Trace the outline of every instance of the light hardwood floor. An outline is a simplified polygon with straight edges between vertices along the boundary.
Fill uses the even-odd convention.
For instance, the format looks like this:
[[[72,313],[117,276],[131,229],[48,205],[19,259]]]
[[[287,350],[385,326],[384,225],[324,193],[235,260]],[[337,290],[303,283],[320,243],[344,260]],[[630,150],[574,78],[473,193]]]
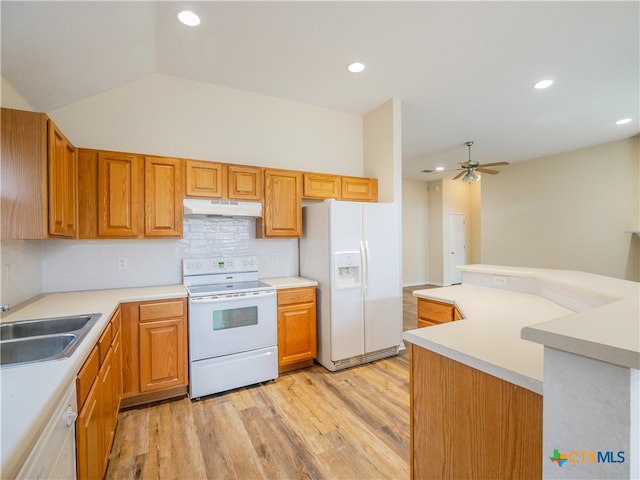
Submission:
[[[196,402],[185,398],[121,412],[106,479],[409,479],[409,401],[408,350],[403,350],[398,356],[332,373],[319,365],[282,375],[276,381],[210,396]],[[410,291],[423,287],[404,288],[403,309],[405,330],[416,328],[416,301]]]

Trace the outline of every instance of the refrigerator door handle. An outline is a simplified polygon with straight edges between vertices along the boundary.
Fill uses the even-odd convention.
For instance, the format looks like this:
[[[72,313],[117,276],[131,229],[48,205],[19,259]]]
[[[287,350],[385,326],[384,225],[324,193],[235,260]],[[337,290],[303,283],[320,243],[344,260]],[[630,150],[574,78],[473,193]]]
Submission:
[[[368,241],[361,241],[362,256],[363,262],[363,277],[362,281],[363,285],[363,295],[366,296],[368,289],[368,283],[369,261],[369,248]]]

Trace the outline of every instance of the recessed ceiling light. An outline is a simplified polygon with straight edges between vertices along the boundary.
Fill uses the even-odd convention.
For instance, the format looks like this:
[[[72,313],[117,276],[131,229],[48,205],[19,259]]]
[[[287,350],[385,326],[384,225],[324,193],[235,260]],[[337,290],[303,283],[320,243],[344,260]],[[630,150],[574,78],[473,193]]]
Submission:
[[[195,13],[191,11],[186,10],[178,13],[178,19],[184,24],[188,26],[196,26],[200,24],[200,19]]]
[[[349,71],[353,73],[357,73],[361,72],[365,69],[365,65],[361,63],[357,62],[353,63],[352,63],[347,67]]]
[[[535,90],[536,89],[543,89],[547,88],[553,84],[554,82],[551,80],[543,80],[538,82],[534,85]]]
[[[624,125],[629,123],[633,120],[630,118],[627,118],[619,120],[615,123],[618,125]]]
[[[436,167],[436,171],[444,171],[444,167],[441,166],[437,166],[439,167]]]

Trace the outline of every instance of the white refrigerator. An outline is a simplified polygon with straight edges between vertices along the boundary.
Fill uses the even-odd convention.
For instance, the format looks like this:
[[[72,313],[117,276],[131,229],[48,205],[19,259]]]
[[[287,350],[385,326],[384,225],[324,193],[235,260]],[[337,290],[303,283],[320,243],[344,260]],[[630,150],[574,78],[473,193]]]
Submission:
[[[403,346],[402,337],[401,235],[401,207],[394,203],[368,203],[329,200],[303,207],[303,236],[300,241],[300,275],[318,281],[318,361],[329,370],[333,371],[397,354]]]

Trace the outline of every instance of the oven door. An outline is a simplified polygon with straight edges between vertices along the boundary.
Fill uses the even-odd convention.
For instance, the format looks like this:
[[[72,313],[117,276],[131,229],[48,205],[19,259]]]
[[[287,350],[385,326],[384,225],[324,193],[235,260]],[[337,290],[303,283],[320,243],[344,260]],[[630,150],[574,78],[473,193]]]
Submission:
[[[243,294],[197,297],[189,298],[189,332],[190,360],[194,361],[252,350],[277,345],[277,317],[276,294],[274,290],[263,292],[254,292]]]

